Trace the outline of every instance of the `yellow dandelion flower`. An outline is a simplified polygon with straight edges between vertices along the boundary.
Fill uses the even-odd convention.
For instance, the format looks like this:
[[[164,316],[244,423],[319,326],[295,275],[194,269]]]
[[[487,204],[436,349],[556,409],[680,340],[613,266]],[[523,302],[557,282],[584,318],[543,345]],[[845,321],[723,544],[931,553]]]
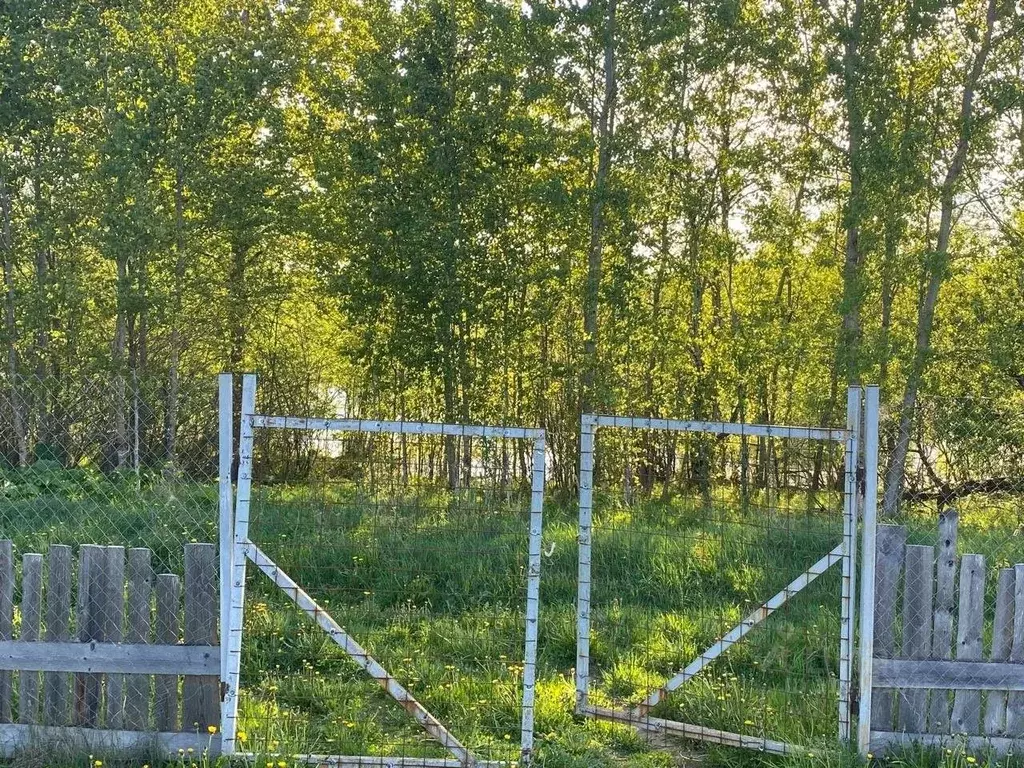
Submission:
[[[246,741],[247,737],[247,735],[245,731],[238,731],[236,735],[237,740],[241,742],[242,742]]]
[[[966,759],[967,763],[972,764],[976,763],[978,761],[972,756],[968,756]]]
[[[212,734],[216,734],[217,732],[217,727],[214,725],[209,725],[207,728],[208,733]]]

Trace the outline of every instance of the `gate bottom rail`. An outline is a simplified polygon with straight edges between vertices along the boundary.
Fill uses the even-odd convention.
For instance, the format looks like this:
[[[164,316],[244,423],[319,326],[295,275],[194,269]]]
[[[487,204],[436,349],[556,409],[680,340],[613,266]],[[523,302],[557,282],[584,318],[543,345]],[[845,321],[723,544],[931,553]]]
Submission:
[[[785,755],[794,754],[807,754],[808,750],[804,747],[780,741],[740,734],[698,725],[644,715],[639,717],[635,713],[596,706],[588,704],[581,709],[581,713],[595,718],[627,725],[640,729],[661,734],[699,740],[703,742],[746,748],[773,754]]]

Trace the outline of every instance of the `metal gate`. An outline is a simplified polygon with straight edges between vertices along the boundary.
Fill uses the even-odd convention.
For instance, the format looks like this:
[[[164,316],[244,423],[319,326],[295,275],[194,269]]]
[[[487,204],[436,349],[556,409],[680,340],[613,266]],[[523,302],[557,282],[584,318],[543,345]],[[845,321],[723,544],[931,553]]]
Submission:
[[[460,766],[529,763],[532,751],[545,457],[545,431],[536,429],[330,418],[279,417],[256,413],[256,376],[243,377],[236,503],[234,510],[222,742],[225,754],[276,755],[339,766]],[[248,562],[255,566],[255,579],[247,580]]]
[[[848,391],[845,429],[583,415],[580,441],[579,538],[576,692],[578,714],[631,725],[644,731],[776,753],[813,752],[814,745],[849,738],[858,499],[857,467],[861,425],[861,388]],[[828,573],[839,563],[842,574]]]

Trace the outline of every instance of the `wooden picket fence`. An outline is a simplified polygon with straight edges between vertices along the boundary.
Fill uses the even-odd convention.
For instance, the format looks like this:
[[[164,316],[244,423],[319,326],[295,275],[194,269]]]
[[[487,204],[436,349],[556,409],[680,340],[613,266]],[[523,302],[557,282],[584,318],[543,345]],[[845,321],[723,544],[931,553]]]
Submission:
[[[910,742],[933,746],[965,744],[970,748],[1006,752],[1024,749],[1024,563],[997,570],[993,616],[986,621],[986,561],[980,554],[957,554],[958,520],[955,510],[940,514],[937,546],[908,545],[906,527],[891,525],[878,527],[876,547],[874,668],[871,709],[871,748],[875,750]]]
[[[90,752],[119,749],[135,749],[176,756],[182,750],[219,752],[219,736],[212,732],[220,724],[217,553],[213,544],[184,545],[184,634],[182,638],[182,577],[168,573],[154,575],[150,549],[92,545],[80,546],[74,575],[72,547],[53,544],[46,554],[24,553],[17,569],[11,541],[0,541],[0,757],[25,748],[61,746],[69,751]],[[20,636],[13,639],[16,593],[20,600]]]

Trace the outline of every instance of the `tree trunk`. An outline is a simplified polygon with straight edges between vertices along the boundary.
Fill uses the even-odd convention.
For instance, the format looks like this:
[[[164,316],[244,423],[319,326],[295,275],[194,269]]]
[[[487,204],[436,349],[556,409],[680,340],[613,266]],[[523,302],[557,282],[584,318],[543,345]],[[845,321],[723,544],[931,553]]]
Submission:
[[[845,37],[843,54],[844,92],[848,124],[848,163],[850,178],[849,195],[844,216],[845,235],[842,300],[842,320],[837,359],[837,375],[847,386],[858,383],[861,365],[860,344],[861,337],[860,314],[863,297],[862,274],[862,258],[859,241],[859,224],[862,211],[862,149],[864,128],[859,89],[861,66],[860,40],[864,0],[855,0],[851,19]],[[831,398],[827,406],[830,412],[826,421],[831,420],[831,410],[834,403]]]
[[[58,447],[56,443],[59,430],[55,422],[55,403],[57,399],[57,382],[49,380],[50,366],[50,341],[53,309],[50,305],[49,285],[50,279],[49,247],[44,243],[40,243],[34,253],[36,289],[35,315],[36,329],[34,341],[35,374],[40,390],[39,415],[39,441],[57,452]],[[37,161],[43,151],[38,145],[35,149],[36,164],[33,185],[37,231],[42,233],[44,229],[43,197],[41,183],[42,173]]]
[[[127,403],[127,397],[125,377],[125,364],[127,332],[127,257],[118,254],[116,261],[117,304],[114,336],[112,342],[112,366],[113,370],[112,397],[114,436],[115,468],[120,470],[127,466],[129,457]]]
[[[3,252],[3,272],[5,299],[4,322],[7,350],[7,366],[12,423],[19,466],[23,467],[28,465],[28,446],[22,397],[19,379],[19,365],[17,345],[17,330],[15,314],[14,259],[12,225],[12,210],[11,201],[5,178],[0,175],[0,248]]]
[[[581,412],[590,412],[599,404],[596,392],[598,363],[599,308],[604,226],[604,207],[611,161],[611,146],[614,133],[617,90],[615,39],[616,35],[616,0],[608,0],[605,30],[604,53],[604,97],[602,102],[597,126],[598,162],[592,191],[591,206],[590,239],[588,251],[587,273],[583,305],[584,341],[584,365],[582,387]]]
[[[185,268],[184,197],[184,182],[182,170],[178,168],[175,174],[175,261],[168,375],[166,412],[164,430],[164,451],[169,468],[173,471],[177,464],[177,436],[180,383],[181,334],[180,329]]]
[[[992,47],[993,33],[996,17],[996,0],[989,0],[983,38],[965,81],[958,121],[959,132],[955,152],[947,169],[940,191],[940,220],[936,238],[936,248],[925,263],[926,287],[919,302],[914,354],[900,407],[898,429],[886,471],[883,499],[883,510],[886,517],[891,518],[896,514],[902,490],[907,452],[909,448],[911,425],[915,413],[921,380],[926,367],[940,288],[947,275],[949,259],[949,245],[952,231],[955,195],[966,161],[973,129],[975,94]]]

